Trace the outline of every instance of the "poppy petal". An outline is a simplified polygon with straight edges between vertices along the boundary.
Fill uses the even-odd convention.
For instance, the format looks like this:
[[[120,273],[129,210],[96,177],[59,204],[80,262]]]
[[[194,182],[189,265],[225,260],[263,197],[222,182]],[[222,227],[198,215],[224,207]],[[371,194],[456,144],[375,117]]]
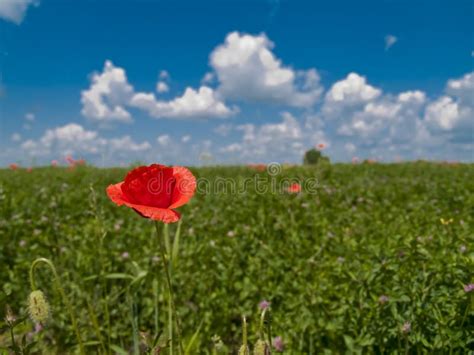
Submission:
[[[173,175],[176,181],[171,202],[170,208],[176,208],[181,206],[187,203],[191,199],[195,192],[196,186],[196,180],[194,176],[191,171],[184,167],[173,167]]]
[[[163,221],[165,223],[174,223],[180,219],[180,214],[177,212],[170,209],[161,208],[136,204],[129,202],[126,198],[122,191],[121,186],[124,183],[123,182],[113,185],[109,185],[107,188],[107,193],[110,199],[119,206],[125,205],[126,206],[132,208],[137,212],[144,217],[149,218],[155,220]]]
[[[120,183],[109,185],[106,190],[107,194],[111,200],[119,206],[123,205],[126,201],[126,198],[122,191],[122,186],[123,182],[120,182]]]
[[[161,221],[165,223],[173,223],[178,221],[181,217],[179,213],[173,210],[169,209],[160,208],[140,205],[134,205],[130,204],[130,205],[126,204],[131,207],[142,216],[155,220]]]

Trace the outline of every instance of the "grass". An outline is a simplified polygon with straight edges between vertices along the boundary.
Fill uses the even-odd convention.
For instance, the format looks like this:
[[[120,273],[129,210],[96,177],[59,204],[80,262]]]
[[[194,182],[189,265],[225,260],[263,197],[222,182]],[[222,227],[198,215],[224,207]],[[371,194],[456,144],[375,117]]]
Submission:
[[[170,261],[177,312],[180,317],[184,347],[191,344],[190,353],[236,353],[242,344],[242,315],[247,316],[248,342],[251,348],[258,339],[260,320],[259,301],[271,301],[271,327],[273,336],[281,336],[288,354],[342,353],[346,351],[366,353],[447,352],[463,353],[474,350],[474,292],[465,292],[464,286],[474,281],[474,165],[453,165],[419,162],[387,165],[379,164],[335,165],[322,168],[286,167],[276,176],[245,167],[214,167],[192,169],[201,184],[192,202],[180,209],[182,220],[161,230]],[[18,321],[12,332],[19,344],[23,335],[32,353],[72,353],[80,350],[67,306],[57,289],[53,275],[47,268],[37,267],[35,274],[36,285],[47,295],[52,314],[40,332],[33,332],[34,324],[27,318],[26,301],[31,290],[28,275],[33,260],[44,256],[53,262],[79,327],[87,354],[143,352],[144,344],[169,345],[168,293],[154,224],[125,207],[117,207],[105,195],[105,186],[122,180],[127,170],[80,167],[72,171],[61,168],[38,168],[29,173],[23,170],[0,170],[1,309],[9,308]],[[303,183],[303,193],[289,194],[277,188],[272,191],[262,191],[261,187],[277,186],[286,178]],[[6,321],[1,324],[0,347],[11,346],[10,330]],[[306,181],[318,182],[309,192]]]

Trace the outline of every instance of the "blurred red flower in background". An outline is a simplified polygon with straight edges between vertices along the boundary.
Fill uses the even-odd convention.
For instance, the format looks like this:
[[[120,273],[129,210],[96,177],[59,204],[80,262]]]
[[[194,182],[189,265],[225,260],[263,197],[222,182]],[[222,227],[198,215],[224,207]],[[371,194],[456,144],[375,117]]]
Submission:
[[[19,165],[15,163],[11,163],[9,166],[11,170],[17,170],[19,167]]]
[[[165,223],[172,223],[180,220],[180,214],[173,210],[185,204],[191,199],[195,192],[196,186],[196,180],[192,173],[185,167],[169,167],[157,164],[153,164],[149,166],[140,166],[130,171],[123,182],[108,186],[107,193],[110,199],[119,206],[124,205],[133,209],[143,217],[161,221]]]
[[[260,172],[261,172],[265,171],[267,167],[266,164],[249,164],[248,167],[249,167]]]
[[[300,184],[296,183],[291,184],[286,190],[289,193],[297,193],[301,192],[302,188]]]

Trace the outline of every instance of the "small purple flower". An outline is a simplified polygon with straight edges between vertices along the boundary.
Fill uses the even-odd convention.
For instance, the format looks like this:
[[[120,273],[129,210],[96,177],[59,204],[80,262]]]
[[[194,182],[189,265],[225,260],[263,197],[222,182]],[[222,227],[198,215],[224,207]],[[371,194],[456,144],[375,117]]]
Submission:
[[[408,333],[411,331],[411,323],[408,321],[406,321],[403,325],[401,329],[403,333],[407,334]]]
[[[381,295],[379,298],[379,302],[380,304],[384,304],[388,302],[389,301],[389,297],[385,295]]]
[[[474,283],[471,283],[464,286],[464,291],[467,293],[472,292],[474,289]]]
[[[130,256],[128,252],[124,252],[121,254],[121,258],[125,260],[129,258]]]
[[[283,352],[284,348],[284,344],[282,338],[279,336],[278,336],[273,339],[273,347],[274,347],[276,352]]]
[[[266,300],[262,300],[259,304],[258,306],[262,311],[268,308],[269,308],[270,304],[271,304],[270,302]]]
[[[35,329],[34,332],[37,333],[41,332],[43,329],[43,325],[40,323],[36,323],[35,325]]]

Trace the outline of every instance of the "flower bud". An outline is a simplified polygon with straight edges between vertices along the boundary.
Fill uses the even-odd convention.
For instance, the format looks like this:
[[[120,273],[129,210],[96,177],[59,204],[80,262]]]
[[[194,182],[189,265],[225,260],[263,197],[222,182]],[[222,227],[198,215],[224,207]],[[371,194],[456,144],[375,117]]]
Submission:
[[[50,311],[49,305],[44,294],[41,290],[35,290],[30,293],[28,300],[28,311],[31,318],[33,322],[38,323],[44,323],[48,319]]]
[[[259,339],[255,345],[254,350],[254,355],[265,355],[269,354],[269,348],[266,342],[260,339]]]
[[[250,355],[250,352],[248,346],[244,345],[242,345],[239,350],[238,355]]]

